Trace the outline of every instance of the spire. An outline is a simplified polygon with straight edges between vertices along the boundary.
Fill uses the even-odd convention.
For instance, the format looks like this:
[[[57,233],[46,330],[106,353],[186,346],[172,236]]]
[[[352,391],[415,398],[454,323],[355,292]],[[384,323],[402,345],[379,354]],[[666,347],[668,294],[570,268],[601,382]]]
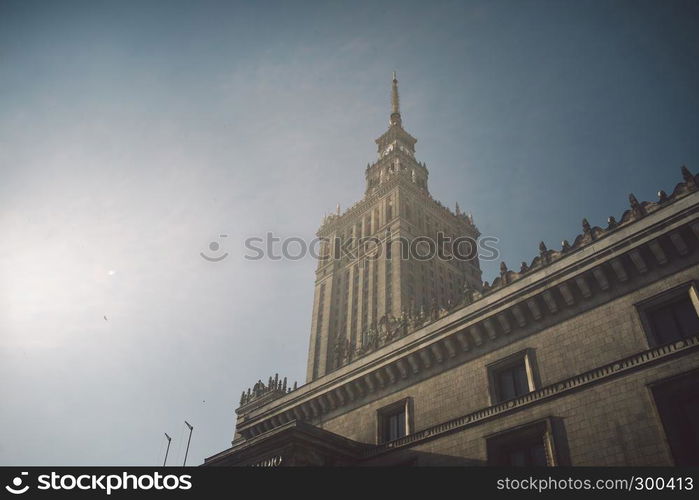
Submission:
[[[392,126],[396,125],[401,126],[401,119],[399,105],[398,82],[395,71],[393,72],[392,89],[391,102],[392,108],[392,112],[390,118],[390,125]]]
[[[399,105],[398,82],[395,71],[393,74],[391,96],[391,111],[388,130],[375,141],[378,146],[378,155],[380,160],[392,151],[400,151],[412,158],[414,157],[416,139],[403,129]],[[370,169],[366,171],[369,173]]]
[[[395,70],[393,73],[392,88],[392,113],[400,113],[399,106],[398,83]]]

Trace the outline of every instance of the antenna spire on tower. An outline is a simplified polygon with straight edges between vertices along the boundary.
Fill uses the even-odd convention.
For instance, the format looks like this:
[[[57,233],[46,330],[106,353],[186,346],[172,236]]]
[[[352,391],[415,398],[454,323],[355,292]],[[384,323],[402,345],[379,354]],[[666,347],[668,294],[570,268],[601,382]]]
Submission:
[[[401,125],[401,121],[399,105],[398,82],[395,70],[393,72],[392,86],[391,103],[392,107],[392,111],[390,119],[390,125]]]

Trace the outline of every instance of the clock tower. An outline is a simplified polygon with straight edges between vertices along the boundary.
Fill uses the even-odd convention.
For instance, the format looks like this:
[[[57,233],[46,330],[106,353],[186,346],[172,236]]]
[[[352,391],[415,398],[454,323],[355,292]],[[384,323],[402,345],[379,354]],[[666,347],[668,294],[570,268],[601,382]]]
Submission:
[[[324,242],[322,256],[316,270],[315,291],[306,381],[312,381],[398,338],[407,331],[409,323],[413,326],[456,304],[465,288],[480,289],[482,285],[479,262],[472,246],[469,258],[458,258],[436,245],[443,241],[475,241],[480,235],[471,216],[461,212],[457,203],[454,212],[431,197],[428,188],[428,170],[426,165],[415,158],[416,139],[403,128],[400,110],[397,78],[394,71],[391,92],[391,111],[388,130],[377,139],[378,159],[367,166],[365,173],[366,187],[364,197],[349,209],[326,217],[317,234]]]

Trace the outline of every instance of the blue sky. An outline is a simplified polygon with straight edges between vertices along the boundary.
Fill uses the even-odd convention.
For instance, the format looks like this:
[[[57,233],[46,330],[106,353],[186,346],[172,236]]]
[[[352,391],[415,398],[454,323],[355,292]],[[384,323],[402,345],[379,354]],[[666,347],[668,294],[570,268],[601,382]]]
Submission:
[[[654,200],[659,188],[670,192],[680,179],[681,164],[699,172],[699,4],[694,1],[573,1],[351,2],[58,2],[0,1],[0,332],[1,464],[157,464],[162,458],[165,431],[174,437],[170,463],[182,462],[185,418],[195,425],[188,463],[195,464],[229,446],[240,391],[276,372],[300,382],[304,380],[313,290],[314,261],[246,261],[243,239],[268,232],[312,239],[324,213],[351,205],[363,195],[365,165],[376,158],[374,139],[387,128],[391,71],[398,71],[404,127],[417,139],[417,157],[429,165],[431,193],[445,204],[470,211],[483,234],[499,237],[502,257],[513,268],[533,258],[542,239],[552,249],[579,233],[583,216],[596,226],[625,211],[631,191],[641,200]],[[198,255],[222,233],[221,247],[231,255],[219,263],[206,262]],[[491,280],[500,262],[484,263],[484,279]]]

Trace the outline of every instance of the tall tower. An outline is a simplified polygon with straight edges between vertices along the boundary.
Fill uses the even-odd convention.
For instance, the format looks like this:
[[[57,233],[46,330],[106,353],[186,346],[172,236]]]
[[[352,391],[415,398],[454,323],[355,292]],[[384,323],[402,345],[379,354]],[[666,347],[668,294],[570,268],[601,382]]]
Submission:
[[[440,308],[448,308],[461,297],[463,288],[481,289],[481,272],[474,245],[469,251],[465,249],[481,235],[469,215],[461,213],[458,206],[452,211],[431,197],[428,190],[428,168],[414,158],[416,139],[403,129],[399,103],[398,82],[394,71],[391,92],[391,111],[388,130],[375,141],[378,147],[378,159],[365,169],[366,187],[364,198],[341,214],[338,207],[337,213],[326,217],[317,234],[324,242],[316,271],[315,292],[306,381],[311,381],[361,357],[375,344],[380,332],[388,331],[387,325],[398,323],[397,318],[420,318]],[[446,239],[462,241],[457,250],[462,259],[436,248],[437,242]],[[381,337],[383,342],[392,335],[388,333]]]

